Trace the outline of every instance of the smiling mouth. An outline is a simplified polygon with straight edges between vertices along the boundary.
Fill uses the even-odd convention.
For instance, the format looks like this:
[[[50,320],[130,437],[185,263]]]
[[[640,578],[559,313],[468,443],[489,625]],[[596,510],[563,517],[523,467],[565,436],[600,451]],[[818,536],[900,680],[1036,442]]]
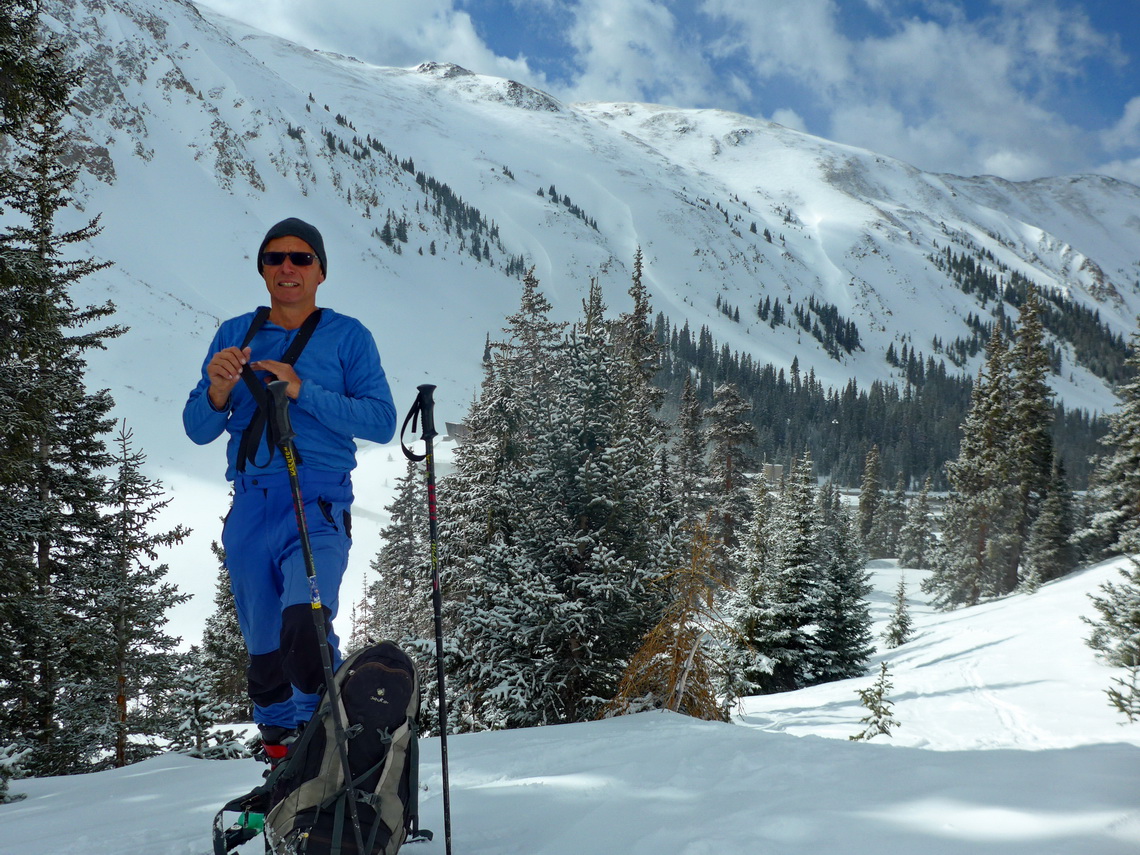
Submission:
[[[278,287],[289,288],[295,288],[300,287],[300,283],[289,281],[278,282]]]

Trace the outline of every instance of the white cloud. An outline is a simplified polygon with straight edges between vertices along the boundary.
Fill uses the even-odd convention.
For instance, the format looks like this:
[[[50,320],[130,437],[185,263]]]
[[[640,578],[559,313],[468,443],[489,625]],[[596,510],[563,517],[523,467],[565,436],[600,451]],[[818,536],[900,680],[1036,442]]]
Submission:
[[[456,7],[456,0],[419,0],[415,3],[368,0],[338,0],[334,3],[308,0],[204,0],[204,5],[266,31],[304,45],[347,54],[378,65],[408,67],[430,60],[452,62],[477,72],[516,79],[534,85],[545,85],[544,77],[531,68],[525,57],[500,57],[488,48],[479,36],[468,13]]]
[[[799,0],[793,3],[782,0],[704,0],[699,7],[703,13],[728,25],[728,32],[717,46],[723,55],[742,55],[750,63],[752,72],[761,77],[789,75],[820,91],[828,91],[841,86],[851,79],[852,70],[849,60],[851,44],[838,30],[836,4],[831,0]]]
[[[1095,169],[1097,173],[1108,175],[1135,185],[1140,186],[1140,157],[1124,160],[1117,160],[1102,164]]]
[[[1132,98],[1125,106],[1122,116],[1117,123],[1102,134],[1103,141],[1107,149],[1111,151],[1117,151],[1140,146],[1140,96]]]
[[[772,121],[789,128],[800,131],[807,132],[808,128],[802,117],[797,114],[794,110],[783,108],[775,110],[771,117]]]
[[[996,175],[1013,181],[1037,178],[1047,173],[1049,165],[1047,158],[1041,154],[1027,151],[998,150],[982,158],[982,173]]]
[[[880,0],[864,0],[868,9],[883,15],[881,33],[855,38],[841,31],[835,0],[802,0],[794,5],[777,0],[704,0],[701,9],[723,22],[737,35],[722,43],[726,52],[747,60],[758,81],[769,81],[769,98],[778,99],[780,86],[796,92],[808,91],[811,103],[774,103],[767,106],[814,117],[816,133],[899,157],[923,168],[966,173],[995,172],[1009,178],[1027,178],[1071,167],[1085,156],[1077,142],[1080,132],[1044,105],[1058,82],[1080,72],[1084,61],[1093,55],[1119,61],[1117,42],[1094,31],[1085,16],[1047,1],[998,0],[996,14],[971,21],[958,4],[932,3],[925,6],[926,16],[888,19],[894,4]]]
[[[716,103],[717,84],[697,42],[686,39],[678,29],[676,20],[665,4],[656,0],[580,0],[574,8],[574,22],[567,35],[574,52],[574,59],[578,72],[569,88],[569,96],[584,100],[642,100],[684,105]]]

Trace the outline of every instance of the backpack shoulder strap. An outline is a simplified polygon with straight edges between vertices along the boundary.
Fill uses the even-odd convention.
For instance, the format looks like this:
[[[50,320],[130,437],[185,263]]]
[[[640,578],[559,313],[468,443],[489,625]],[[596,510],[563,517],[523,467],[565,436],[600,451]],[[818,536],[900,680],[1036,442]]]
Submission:
[[[257,333],[267,320],[270,313],[270,307],[262,306],[257,309],[249,328],[239,348],[243,349],[249,345]]]
[[[277,438],[268,417],[270,406],[264,385],[247,365],[243,366],[242,378],[257,404],[257,409],[241,436],[237,461],[237,469],[244,473],[247,461],[256,466],[265,465],[272,460]],[[320,322],[322,310],[318,308],[306,318],[294,339],[280,360],[290,365],[295,364]],[[268,317],[270,311],[269,307],[259,307],[241,348],[247,347]],[[262,436],[266,433],[267,422],[270,428],[269,443],[269,456],[264,464],[259,464],[256,459]]]
[[[317,309],[308,316],[300,328],[297,335],[283,356],[281,361],[291,365],[295,363],[314,332],[321,319],[322,309]]]

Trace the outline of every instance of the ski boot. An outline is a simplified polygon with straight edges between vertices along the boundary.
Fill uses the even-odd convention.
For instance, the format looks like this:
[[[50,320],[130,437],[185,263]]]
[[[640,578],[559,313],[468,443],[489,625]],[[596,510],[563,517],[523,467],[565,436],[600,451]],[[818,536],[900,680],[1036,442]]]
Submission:
[[[273,725],[259,725],[261,737],[261,745],[255,755],[269,764],[269,773],[286,759],[290,747],[299,737],[300,731],[297,727],[289,728]]]
[[[265,817],[270,808],[271,789],[268,781],[248,793],[232,800],[224,806],[215,819],[214,837],[215,855],[224,855],[263,833]],[[288,756],[289,750],[299,737],[300,729],[269,725],[259,725],[261,743],[254,756],[270,766],[262,774],[267,779]],[[238,820],[227,828],[222,825],[222,815],[229,812],[238,813]]]

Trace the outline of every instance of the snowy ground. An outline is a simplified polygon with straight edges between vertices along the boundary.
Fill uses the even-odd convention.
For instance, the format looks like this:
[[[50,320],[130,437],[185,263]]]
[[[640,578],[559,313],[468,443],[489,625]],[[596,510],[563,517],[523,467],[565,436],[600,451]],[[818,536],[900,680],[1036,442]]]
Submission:
[[[450,745],[454,848],[456,855],[745,855],[894,855],[962,853],[973,855],[1103,855],[1140,852],[1140,724],[1130,725],[1106,703],[1104,692],[1114,674],[1082,643],[1087,631],[1078,616],[1092,612],[1087,593],[1118,574],[1111,562],[1081,572],[1037,592],[951,613],[934,613],[922,603],[918,571],[905,571],[917,636],[904,647],[886,653],[900,727],[893,737],[851,743],[863,711],[856,694],[872,677],[745,701],[736,724],[712,724],[670,714],[648,714],[592,723],[452,737]],[[166,755],[129,768],[92,775],[15,782],[27,800],[0,808],[0,851],[30,855],[197,855],[209,852],[209,822],[220,803],[258,782],[261,768],[253,761],[208,762]],[[423,824],[442,833],[439,752],[429,739],[424,750]],[[874,606],[881,623],[887,618],[900,571],[888,562],[877,562]],[[407,847],[413,855],[444,853],[441,833],[435,842]]]

